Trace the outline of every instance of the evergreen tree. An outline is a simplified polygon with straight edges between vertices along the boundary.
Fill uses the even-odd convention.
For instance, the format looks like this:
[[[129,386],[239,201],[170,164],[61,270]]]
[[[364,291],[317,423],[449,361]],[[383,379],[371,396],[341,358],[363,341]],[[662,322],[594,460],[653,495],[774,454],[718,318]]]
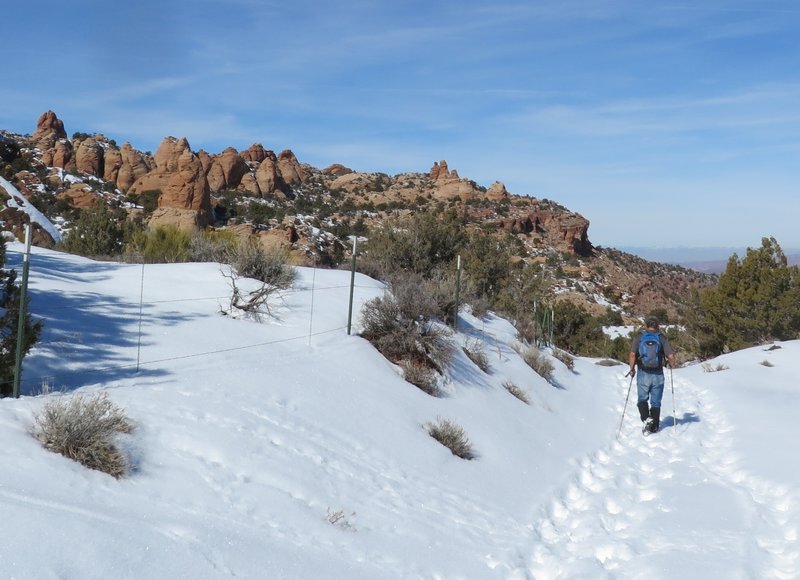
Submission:
[[[125,210],[120,209],[112,210],[106,203],[98,202],[88,209],[83,210],[64,238],[62,247],[69,252],[90,257],[104,257],[120,255],[126,239],[131,233],[132,225],[127,222]]]
[[[731,257],[716,287],[705,289],[696,295],[691,303],[687,319],[690,329],[695,336],[700,356],[715,356],[727,350],[734,350],[775,339],[782,340],[797,338],[800,331],[800,270],[795,266],[788,266],[786,257],[774,238],[763,238],[760,249],[749,249],[742,260],[735,254]]]
[[[415,214],[407,223],[394,220],[385,222],[381,227],[371,231],[367,245],[367,255],[387,273],[405,270],[420,274],[427,278],[431,277],[437,268],[452,263],[465,241],[463,222],[452,212],[439,217],[431,213]]]
[[[0,237],[0,397],[12,395],[14,378],[14,370],[16,362],[17,342],[17,336],[20,302],[20,289],[16,282],[16,271],[12,270],[8,271],[4,270],[6,254],[5,240]],[[24,340],[22,347],[24,356],[36,342],[43,326],[41,321],[34,323],[28,313],[25,322]]]

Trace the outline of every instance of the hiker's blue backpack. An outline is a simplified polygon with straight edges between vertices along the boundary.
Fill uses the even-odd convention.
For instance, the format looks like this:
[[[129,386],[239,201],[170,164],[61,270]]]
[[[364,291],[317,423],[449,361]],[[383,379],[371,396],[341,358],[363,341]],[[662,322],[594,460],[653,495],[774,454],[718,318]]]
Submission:
[[[643,332],[640,340],[638,353],[640,362],[640,367],[649,370],[659,370],[663,365],[663,361],[662,357],[663,351],[661,340],[660,333],[656,332]]]

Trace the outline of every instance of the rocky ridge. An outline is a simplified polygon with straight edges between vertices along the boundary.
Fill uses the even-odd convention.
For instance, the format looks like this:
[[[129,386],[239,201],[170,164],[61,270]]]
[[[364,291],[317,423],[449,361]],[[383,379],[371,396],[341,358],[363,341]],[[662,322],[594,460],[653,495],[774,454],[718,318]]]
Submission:
[[[595,248],[588,239],[589,220],[549,200],[511,194],[500,180],[485,188],[461,176],[443,160],[435,162],[428,172],[395,174],[359,172],[336,163],[321,170],[300,162],[289,148],[277,154],[257,143],[240,152],[230,146],[218,154],[192,150],[187,138],[165,137],[154,154],[136,150],[129,142],[121,147],[103,135],[76,134],[69,140],[63,122],[50,110],[41,115],[31,136],[5,134],[7,139],[14,139],[30,156],[30,167],[9,176],[24,195],[46,191],[81,208],[102,200],[123,204],[147,194],[157,197],[157,207],[148,217],[149,227],[171,224],[189,230],[223,226],[233,228],[239,236],[255,236],[265,245],[279,244],[291,250],[298,263],[332,263],[349,251],[342,238],[329,232],[335,227],[359,221],[370,226],[390,217],[421,211],[441,212],[452,208],[462,213],[472,227],[518,238],[523,261],[560,266],[567,275],[563,296],[575,295],[595,309],[604,309],[610,303],[630,312],[642,312],[654,306],[676,314],[680,298],[694,287],[708,282],[708,278],[687,270],[668,268],[661,274],[652,267],[647,274],[626,272],[627,264],[636,262],[631,255]],[[241,207],[280,209],[279,215],[256,221],[226,211],[231,200]]]

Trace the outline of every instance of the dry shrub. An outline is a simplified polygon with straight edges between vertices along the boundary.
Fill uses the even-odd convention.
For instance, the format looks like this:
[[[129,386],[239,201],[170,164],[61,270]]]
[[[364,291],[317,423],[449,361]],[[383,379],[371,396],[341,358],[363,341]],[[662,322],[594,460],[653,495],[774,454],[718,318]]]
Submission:
[[[574,371],[575,361],[574,357],[565,351],[556,349],[555,348],[553,354],[555,358],[563,363],[570,371]]]
[[[396,363],[407,361],[440,371],[452,362],[453,354],[453,347],[446,328],[431,321],[427,317],[425,301],[421,299],[415,304],[414,297],[407,293],[397,297],[387,293],[366,303],[361,311],[362,336],[368,340],[387,358]]]
[[[430,435],[439,442],[446,447],[456,456],[468,460],[473,458],[472,445],[467,437],[463,428],[459,425],[446,419],[438,418],[436,423],[428,423],[426,427]]]
[[[100,392],[93,394],[76,394],[69,396],[60,396],[46,402],[41,410],[35,417],[34,434],[46,449],[74,460],[88,468],[104,472],[118,479],[129,471],[130,466],[126,457],[117,446],[116,439],[119,434],[133,432],[134,425],[124,412],[111,401],[107,393]]]
[[[469,339],[462,348],[464,352],[470,360],[484,372],[489,372],[489,360],[484,348],[483,342],[478,339]]]
[[[477,318],[482,319],[486,317],[491,310],[491,305],[488,300],[482,297],[475,297],[468,300],[468,303],[471,308],[471,314]]]
[[[342,529],[347,529],[353,531],[357,531],[350,521],[349,518],[357,516],[355,512],[351,512],[348,516],[343,510],[333,510],[328,507],[326,517],[327,521],[333,525]]]
[[[719,363],[713,367],[710,363],[702,363],[701,367],[704,372],[717,372],[730,369],[729,367],[723,363]]]
[[[766,367],[774,367],[774,364],[770,361],[765,359],[758,364],[760,364]]]
[[[542,353],[536,348],[532,346],[525,346],[517,345],[515,348],[527,365],[543,378],[549,381],[553,378],[554,366],[547,356]]]
[[[252,240],[247,240],[229,249],[227,260],[239,276],[256,279],[277,289],[285,289],[291,287],[296,275],[296,269],[288,264],[289,256],[288,252],[279,248],[273,248],[266,251],[259,243]]]
[[[508,381],[503,384],[504,388],[512,395],[518,399],[526,404],[530,404],[528,394],[522,389],[513,383]]]
[[[400,365],[403,370],[405,380],[414,385],[424,392],[432,396],[438,397],[441,393],[438,385],[437,374],[431,369],[423,365],[414,363],[409,361],[402,361]]]
[[[514,321],[514,326],[517,332],[517,340],[524,343],[534,343],[537,337],[537,326],[533,319],[525,316],[522,316]]]
[[[623,364],[619,361],[611,359],[604,359],[596,362],[595,363],[596,365],[608,367],[615,366],[619,366]]]

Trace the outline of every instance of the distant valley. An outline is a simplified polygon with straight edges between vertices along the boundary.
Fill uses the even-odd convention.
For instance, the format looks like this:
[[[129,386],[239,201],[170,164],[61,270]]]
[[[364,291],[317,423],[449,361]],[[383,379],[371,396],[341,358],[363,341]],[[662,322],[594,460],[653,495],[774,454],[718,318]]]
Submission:
[[[661,263],[677,265],[707,274],[718,274],[723,272],[731,255],[735,253],[741,258],[747,253],[747,247],[682,247],[660,248],[632,247],[619,247],[624,251],[638,256],[644,259]],[[788,248],[784,250],[790,265],[800,265],[800,248]],[[754,243],[753,247],[757,248],[758,244]]]

